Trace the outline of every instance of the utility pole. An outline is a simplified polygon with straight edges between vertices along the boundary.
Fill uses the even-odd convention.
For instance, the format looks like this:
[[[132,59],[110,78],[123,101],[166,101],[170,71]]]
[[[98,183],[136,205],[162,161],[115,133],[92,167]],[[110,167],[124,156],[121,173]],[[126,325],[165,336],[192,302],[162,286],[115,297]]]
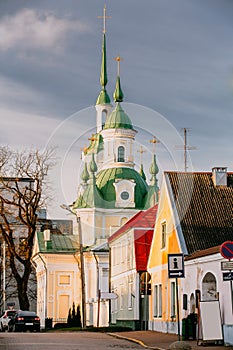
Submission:
[[[72,214],[76,216],[77,223],[78,227],[79,245],[80,260],[80,264],[81,284],[81,288],[82,308],[82,325],[84,329],[86,326],[86,302],[85,283],[85,271],[84,264],[83,245],[82,232],[80,216],[75,214],[70,208],[70,207],[64,204],[63,203],[60,207],[68,211]]]
[[[175,146],[175,149],[178,150],[183,150],[184,152],[184,170],[186,173],[188,168],[187,161],[187,155],[189,150],[194,150],[197,148],[193,146],[188,146],[187,139],[187,132],[190,130],[187,128],[183,128],[182,131],[183,129],[184,144],[181,146]]]

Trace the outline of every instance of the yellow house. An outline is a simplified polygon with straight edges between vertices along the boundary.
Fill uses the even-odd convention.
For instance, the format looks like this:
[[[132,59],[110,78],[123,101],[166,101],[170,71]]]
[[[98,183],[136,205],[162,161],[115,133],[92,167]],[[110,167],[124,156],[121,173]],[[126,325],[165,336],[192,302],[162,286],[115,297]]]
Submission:
[[[200,297],[204,300],[204,292],[202,288],[204,275],[200,273],[202,266],[197,267],[192,273],[189,267],[187,256],[191,257],[196,252],[220,245],[227,240],[233,241],[232,224],[232,210],[233,200],[232,173],[227,173],[227,168],[213,168],[211,172],[165,172],[163,177],[156,223],[148,264],[148,271],[151,275],[152,294],[150,298],[149,329],[163,332],[178,333],[178,318],[186,317],[188,312],[196,312],[195,292],[200,291]],[[184,278],[177,278],[178,287],[176,290],[176,278],[168,278],[168,254],[184,254]],[[188,307],[184,306],[183,294],[187,299]],[[179,303],[179,315],[177,311],[177,295]],[[178,289],[178,295],[175,294]]]
[[[37,282],[37,313],[41,320],[41,326],[45,328],[45,318],[53,318],[53,325],[58,322],[67,322],[68,313],[73,303],[77,306],[81,304],[80,272],[79,265],[79,245],[77,240],[77,236],[73,235],[59,234],[51,234],[49,229],[42,232],[38,232],[35,238],[34,249],[32,260],[34,266],[36,270]]]
[[[154,235],[151,248],[148,264],[148,271],[151,275],[152,294],[150,298],[149,323],[149,329],[165,332],[176,332],[176,312],[175,289],[175,279],[168,279],[168,253],[182,253],[182,248],[177,235],[177,228],[175,224],[176,220],[173,213],[171,200],[169,194],[169,190],[166,181],[166,175],[165,173],[160,194],[159,206],[157,216]]]

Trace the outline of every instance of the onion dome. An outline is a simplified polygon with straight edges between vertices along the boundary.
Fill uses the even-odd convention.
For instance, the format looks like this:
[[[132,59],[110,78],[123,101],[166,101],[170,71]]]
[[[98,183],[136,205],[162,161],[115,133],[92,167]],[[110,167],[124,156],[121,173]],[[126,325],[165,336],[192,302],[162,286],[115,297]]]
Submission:
[[[85,161],[83,172],[82,170],[81,178],[83,181],[83,183],[87,183],[87,182],[89,179],[89,174],[87,168],[87,164]]]
[[[119,128],[124,129],[133,129],[133,126],[131,121],[127,114],[124,111],[121,106],[119,102],[118,101],[115,108],[112,112],[108,117],[105,123],[104,128],[105,129],[115,129]]]
[[[91,158],[91,160],[89,164],[89,171],[93,176],[94,174],[97,170],[97,165],[94,158],[94,153],[92,153]]]
[[[123,167],[117,167],[115,168],[110,168],[101,170],[98,174],[96,180],[96,184],[103,198],[104,202],[104,207],[109,208],[115,208],[116,194],[114,184],[118,179],[125,179],[133,181],[136,184],[135,189],[135,209],[143,209],[146,195],[147,194],[148,186],[147,184],[136,170],[131,168]]]

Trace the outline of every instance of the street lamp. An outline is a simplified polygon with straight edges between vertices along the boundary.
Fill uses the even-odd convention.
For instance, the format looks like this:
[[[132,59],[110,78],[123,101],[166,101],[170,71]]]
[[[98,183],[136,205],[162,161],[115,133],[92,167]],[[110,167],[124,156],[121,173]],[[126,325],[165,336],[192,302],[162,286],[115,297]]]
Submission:
[[[86,311],[85,298],[86,300],[85,291],[85,282],[84,263],[83,246],[82,233],[80,216],[75,214],[68,205],[63,204],[59,206],[61,207],[61,208],[66,210],[72,214],[76,216],[77,223],[78,227],[79,245],[80,261],[81,282],[81,286],[82,306],[82,323],[84,329],[86,326]]]

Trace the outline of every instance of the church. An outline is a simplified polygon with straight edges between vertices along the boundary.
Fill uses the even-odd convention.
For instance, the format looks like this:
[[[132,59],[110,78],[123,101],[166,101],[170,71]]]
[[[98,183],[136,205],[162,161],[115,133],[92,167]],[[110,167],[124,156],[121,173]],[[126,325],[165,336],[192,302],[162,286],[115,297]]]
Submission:
[[[122,104],[124,97],[121,85],[120,74],[120,56],[116,58],[118,69],[115,90],[113,94],[114,102],[112,106],[107,90],[107,73],[106,35],[106,8],[105,6],[103,17],[104,24],[102,42],[102,53],[100,77],[101,90],[97,98],[95,106],[96,110],[96,132],[91,137],[89,146],[82,151],[83,166],[77,198],[69,208],[77,217],[79,232],[78,236],[63,235],[62,245],[54,251],[53,243],[54,239],[53,234],[47,237],[40,232],[37,236],[34,253],[37,269],[39,314],[42,318],[64,319],[66,310],[68,316],[68,310],[74,302],[82,305],[83,326],[107,326],[109,322],[109,300],[112,296],[110,285],[109,266],[110,266],[109,255],[108,238],[131,218],[140,211],[145,210],[155,205],[158,201],[159,190],[157,176],[159,170],[156,161],[156,157],[154,153],[149,171],[151,176],[150,183],[147,183],[142,163],[139,170],[135,168],[135,139],[137,134],[130,117],[123,109]],[[51,294],[44,295],[40,290],[40,286],[47,284],[47,288],[45,293],[49,293],[48,285],[52,285],[50,290],[57,291],[57,295]],[[58,271],[63,280],[67,282],[63,286],[54,276]],[[52,275],[54,285],[49,280]],[[63,308],[57,305],[62,301]],[[51,255],[57,256],[53,261]],[[53,274],[48,270],[53,270]]]

